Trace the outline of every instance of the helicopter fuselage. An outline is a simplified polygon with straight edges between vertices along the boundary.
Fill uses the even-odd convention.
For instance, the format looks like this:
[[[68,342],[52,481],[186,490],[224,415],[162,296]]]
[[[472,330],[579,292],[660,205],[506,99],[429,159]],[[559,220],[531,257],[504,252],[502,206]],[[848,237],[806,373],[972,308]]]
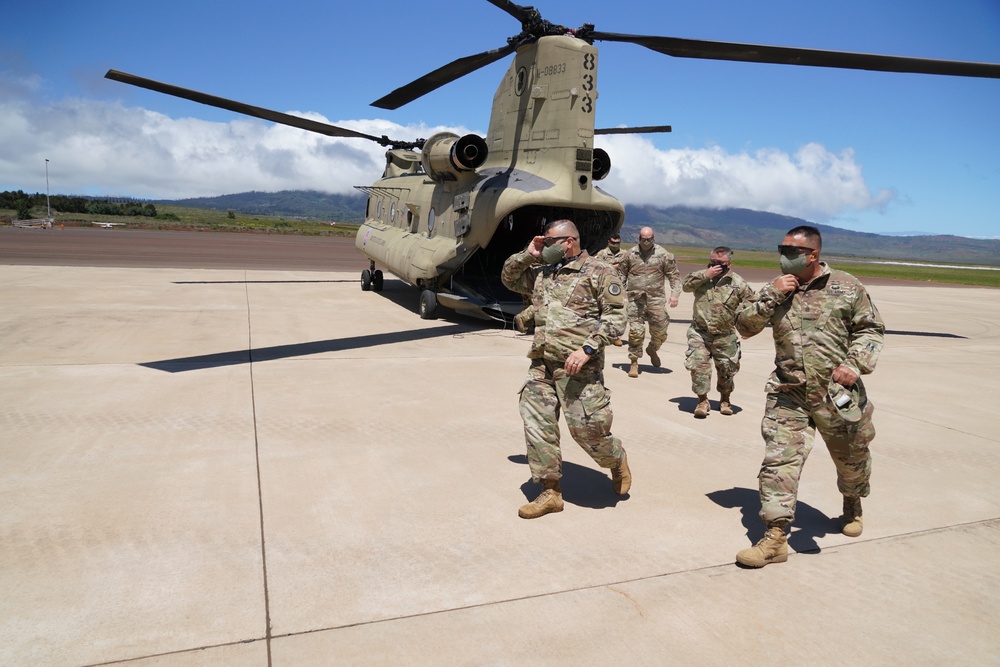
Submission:
[[[511,316],[521,308],[521,298],[500,285],[499,276],[503,260],[525,247],[533,236],[543,233],[546,222],[562,218],[574,219],[580,229],[582,246],[594,252],[605,245],[608,237],[622,226],[625,211],[620,202],[595,186],[594,179],[606,175],[607,156],[599,161],[605,168],[595,171],[594,131],[597,94],[597,48],[573,36],[544,36],[519,48],[496,92],[486,141],[444,133],[428,138],[421,153],[399,149],[388,150],[385,175],[371,186],[358,187],[369,195],[365,221],[357,233],[356,248],[406,282],[437,294],[442,304],[475,315],[498,319]]]

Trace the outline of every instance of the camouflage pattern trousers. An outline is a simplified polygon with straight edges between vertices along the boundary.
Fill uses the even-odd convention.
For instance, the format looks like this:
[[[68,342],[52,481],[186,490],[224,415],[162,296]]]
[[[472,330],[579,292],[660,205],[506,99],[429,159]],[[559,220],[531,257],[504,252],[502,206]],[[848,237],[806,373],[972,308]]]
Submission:
[[[687,334],[688,347],[686,352],[685,367],[692,375],[692,389],[696,395],[703,396],[709,393],[711,382],[713,360],[717,375],[717,390],[723,395],[730,395],[734,389],[734,378],[740,368],[741,354],[741,347],[739,338],[735,331],[725,335],[714,335],[695,327],[693,323],[688,329]]]
[[[610,468],[620,462],[623,452],[620,439],[611,434],[613,416],[610,404],[611,392],[603,385],[603,372],[586,369],[575,375],[568,375],[563,368],[542,360],[532,360],[527,379],[520,393],[519,409],[523,421],[529,466],[533,481],[561,479],[562,473],[562,459],[560,445],[559,415],[562,410],[572,438],[603,468]]]
[[[873,408],[870,402],[859,422],[847,422],[820,401],[810,404],[806,402],[806,392],[802,389],[783,393],[768,393],[761,430],[765,442],[765,455],[759,474],[759,484],[761,504],[760,516],[766,525],[779,524],[788,525],[794,520],[800,475],[813,443],[813,429],[821,435],[835,464],[839,491],[846,496],[866,497],[870,490],[871,460],[869,445],[876,433],[871,419]]]
[[[669,324],[669,317],[666,298],[661,296],[650,296],[642,292],[629,292],[626,310],[629,327],[628,339],[629,345],[628,350],[629,358],[635,360],[642,357],[646,326],[648,322],[651,345],[657,351],[667,339],[667,328]]]

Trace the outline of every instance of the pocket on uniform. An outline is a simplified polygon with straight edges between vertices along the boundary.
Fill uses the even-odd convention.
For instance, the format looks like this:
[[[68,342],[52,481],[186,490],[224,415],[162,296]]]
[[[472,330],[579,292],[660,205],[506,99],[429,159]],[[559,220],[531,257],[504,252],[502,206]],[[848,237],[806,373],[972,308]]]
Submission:
[[[611,397],[611,390],[607,388],[600,382],[592,382],[585,386],[580,395],[580,401],[583,408],[584,412],[588,418],[606,409],[610,403]]]

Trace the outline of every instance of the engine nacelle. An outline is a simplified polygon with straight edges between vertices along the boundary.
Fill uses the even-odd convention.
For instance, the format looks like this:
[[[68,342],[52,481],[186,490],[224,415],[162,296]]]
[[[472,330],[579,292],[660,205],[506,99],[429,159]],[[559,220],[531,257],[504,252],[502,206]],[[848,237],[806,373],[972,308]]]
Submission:
[[[592,178],[595,182],[601,180],[609,174],[611,167],[611,162],[610,157],[606,151],[600,148],[594,148],[593,155]]]
[[[432,180],[439,182],[456,180],[463,174],[473,171],[484,163],[488,155],[488,148],[485,140],[476,135],[470,134],[460,137],[456,133],[442,132],[432,136],[424,142],[422,160],[423,168]]]

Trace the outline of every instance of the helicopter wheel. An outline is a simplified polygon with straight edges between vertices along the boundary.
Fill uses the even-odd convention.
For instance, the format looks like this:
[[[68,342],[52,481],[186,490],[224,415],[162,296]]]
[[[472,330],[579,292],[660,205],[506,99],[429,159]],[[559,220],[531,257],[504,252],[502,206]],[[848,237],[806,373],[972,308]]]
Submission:
[[[419,307],[419,314],[422,319],[435,319],[438,305],[436,294],[431,290],[423,290],[420,296]]]
[[[381,292],[383,288],[383,271],[376,269],[373,273],[371,279],[371,287],[373,291],[377,292]]]
[[[361,274],[361,287],[363,291],[370,291],[372,284],[372,274],[368,269],[364,269]]]

